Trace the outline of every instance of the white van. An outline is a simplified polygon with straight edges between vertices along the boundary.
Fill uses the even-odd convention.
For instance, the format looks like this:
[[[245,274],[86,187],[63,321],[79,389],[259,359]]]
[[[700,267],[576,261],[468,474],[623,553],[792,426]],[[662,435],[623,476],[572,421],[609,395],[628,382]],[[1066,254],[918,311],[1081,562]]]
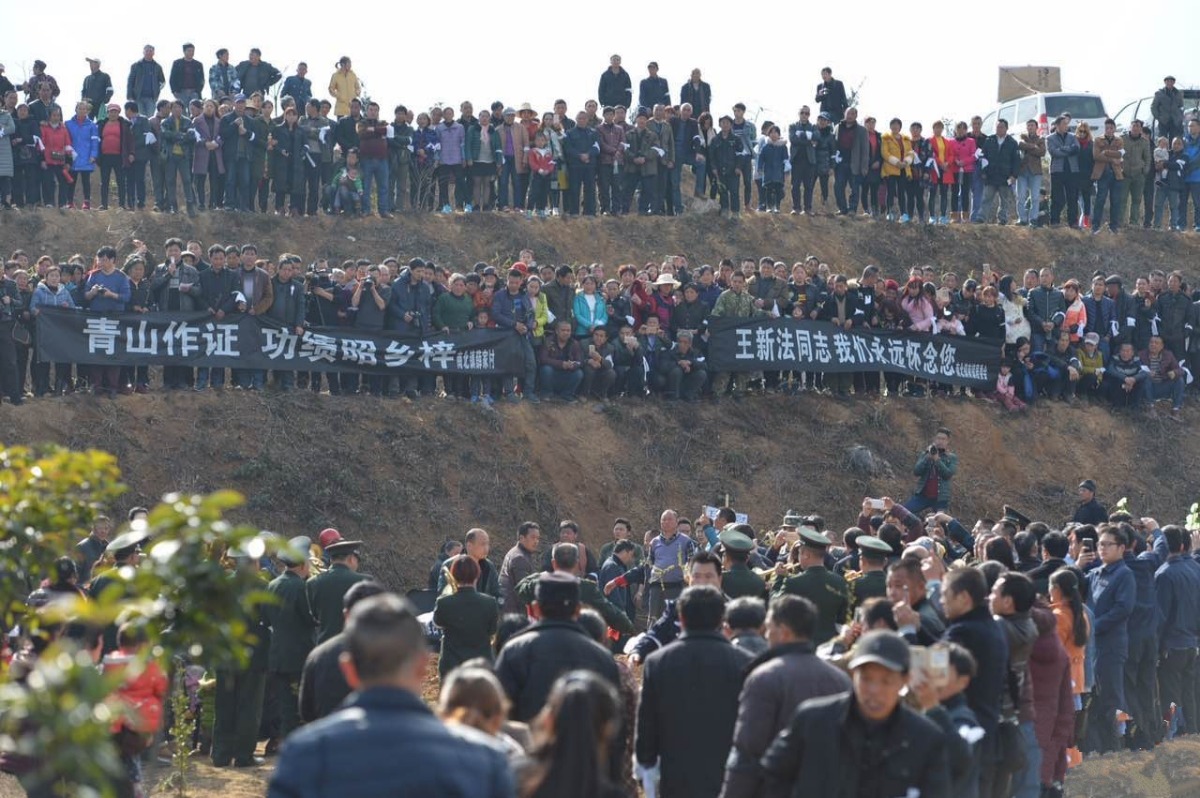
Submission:
[[[1007,119],[1012,135],[1023,132],[1026,120],[1035,119],[1038,123],[1038,134],[1044,137],[1049,133],[1054,120],[1063,113],[1071,116],[1071,130],[1080,121],[1086,121],[1091,129],[1102,133],[1106,112],[1100,95],[1072,92],[1054,92],[1033,94],[1003,103],[984,117],[982,128],[983,132],[990,135],[994,132],[995,124],[998,119]]]

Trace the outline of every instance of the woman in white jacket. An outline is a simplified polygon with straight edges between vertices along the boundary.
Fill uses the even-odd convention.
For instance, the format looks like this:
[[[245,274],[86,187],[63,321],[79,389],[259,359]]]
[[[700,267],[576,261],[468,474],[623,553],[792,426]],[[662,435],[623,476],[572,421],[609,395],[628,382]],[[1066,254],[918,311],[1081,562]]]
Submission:
[[[1019,338],[1031,339],[1031,326],[1025,314],[1025,299],[1013,289],[1013,278],[1010,274],[1002,277],[999,284],[1000,304],[1004,311],[1006,327],[1006,344],[1014,344]]]

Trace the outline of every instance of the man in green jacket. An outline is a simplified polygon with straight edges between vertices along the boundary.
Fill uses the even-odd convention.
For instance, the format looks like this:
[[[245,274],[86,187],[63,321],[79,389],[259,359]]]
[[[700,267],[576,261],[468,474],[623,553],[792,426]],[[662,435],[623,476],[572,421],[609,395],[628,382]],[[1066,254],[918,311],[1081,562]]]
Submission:
[[[754,549],[753,530],[747,524],[733,524],[726,527],[719,535],[720,544],[723,548],[723,568],[721,582],[722,591],[730,600],[745,596],[761,599],[767,598],[767,588],[763,579],[748,567],[749,554]]]
[[[914,494],[903,506],[911,512],[918,515],[927,509],[944,510],[948,509],[951,493],[951,480],[957,471],[957,455],[949,450],[950,440],[950,430],[944,427],[938,429],[930,446],[920,455],[912,473],[919,479]]]
[[[849,592],[844,579],[824,568],[824,559],[831,542],[827,536],[810,528],[802,528],[797,546],[801,545],[800,564],[803,570],[800,574],[776,582],[775,593],[797,595],[810,599],[817,608],[818,616],[812,637],[812,644],[818,646],[837,635],[837,625],[848,622],[849,616]]]
[[[1131,123],[1130,130],[1123,136],[1125,190],[1123,205],[1128,202],[1128,213],[1126,217],[1123,207],[1122,217],[1127,218],[1130,224],[1136,226],[1142,223],[1142,204],[1147,176],[1153,165],[1150,138],[1145,134],[1142,120],[1135,120]]]
[[[754,300],[746,291],[746,277],[741,271],[734,271],[730,276],[730,288],[719,294],[709,319],[726,318],[751,318],[763,315],[763,311],[755,307]],[[730,391],[735,401],[739,401],[744,393],[740,374],[732,372],[714,376],[713,383],[714,389],[713,400],[717,401],[723,393]]]
[[[370,577],[357,572],[360,564],[358,551],[363,541],[343,540],[325,547],[325,553],[330,559],[330,570],[308,580],[306,590],[309,606],[318,626],[317,644],[321,643],[342,631],[344,624],[342,601],[345,594],[351,586]]]
[[[305,585],[310,573],[308,557],[312,542],[309,538],[301,536],[290,539],[286,548],[276,556],[285,567],[284,572],[269,583],[267,590],[275,598],[275,602],[266,606],[266,618],[271,628],[271,640],[268,653],[268,688],[275,694],[269,705],[277,712],[277,717],[270,719],[272,725],[278,722],[277,739],[282,740],[301,723],[298,714],[298,700],[300,679],[307,656],[314,646],[317,624],[310,609]]]
[[[634,628],[628,616],[619,608],[605,598],[599,586],[589,579],[580,579],[580,595],[582,604],[597,610],[604,619],[608,626],[624,634],[634,634]],[[551,571],[562,572],[576,576],[579,568],[579,549],[575,544],[559,542],[552,548]],[[517,594],[527,606],[535,601],[539,572],[526,577],[516,587]]]

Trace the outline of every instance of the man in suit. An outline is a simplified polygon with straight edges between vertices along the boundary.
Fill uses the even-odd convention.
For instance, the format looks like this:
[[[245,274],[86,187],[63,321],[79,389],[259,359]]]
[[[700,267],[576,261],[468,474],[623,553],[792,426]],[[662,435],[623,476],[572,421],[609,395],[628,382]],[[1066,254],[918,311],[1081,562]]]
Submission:
[[[1000,202],[999,218],[1000,224],[1007,224],[1010,219],[1016,219],[1016,204],[1014,187],[1022,159],[1017,141],[1008,135],[1008,120],[1001,119],[996,122],[995,135],[987,137],[983,147],[982,168],[984,173],[983,220],[989,222],[996,218],[996,202]]]

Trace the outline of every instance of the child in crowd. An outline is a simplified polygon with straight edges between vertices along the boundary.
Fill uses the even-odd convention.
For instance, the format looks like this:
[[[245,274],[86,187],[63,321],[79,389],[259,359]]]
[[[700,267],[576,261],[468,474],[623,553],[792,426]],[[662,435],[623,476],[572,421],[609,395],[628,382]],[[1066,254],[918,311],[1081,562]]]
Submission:
[[[1004,406],[1007,410],[1016,412],[1025,410],[1027,406],[1021,399],[1017,398],[1012,372],[1012,361],[1006,358],[1001,361],[999,374],[997,380],[995,390],[990,397]]]
[[[1167,137],[1160,136],[1157,140],[1153,155],[1154,164],[1157,171],[1155,182],[1156,187],[1161,187],[1165,186],[1167,174],[1166,162],[1170,156],[1169,143]]]
[[[494,403],[493,390],[494,378],[486,376],[471,376],[469,385],[470,399],[471,403],[477,404],[481,403],[491,408]],[[490,318],[489,307],[476,307],[473,319],[474,329],[494,328],[495,324]]]
[[[117,748],[136,796],[144,794],[140,785],[142,778],[140,754],[149,746],[162,721],[168,684],[166,676],[156,662],[149,660],[139,669],[137,662],[141,650],[147,642],[143,629],[132,622],[127,622],[118,629],[118,648],[104,657],[100,667],[105,674],[118,674],[124,679],[115,696],[126,706],[128,712],[113,723],[112,730]]]
[[[529,154],[531,208],[529,215],[535,214],[541,217],[547,216],[547,205],[550,188],[550,182],[555,176],[556,163],[545,133],[539,131],[534,138],[534,145]]]

